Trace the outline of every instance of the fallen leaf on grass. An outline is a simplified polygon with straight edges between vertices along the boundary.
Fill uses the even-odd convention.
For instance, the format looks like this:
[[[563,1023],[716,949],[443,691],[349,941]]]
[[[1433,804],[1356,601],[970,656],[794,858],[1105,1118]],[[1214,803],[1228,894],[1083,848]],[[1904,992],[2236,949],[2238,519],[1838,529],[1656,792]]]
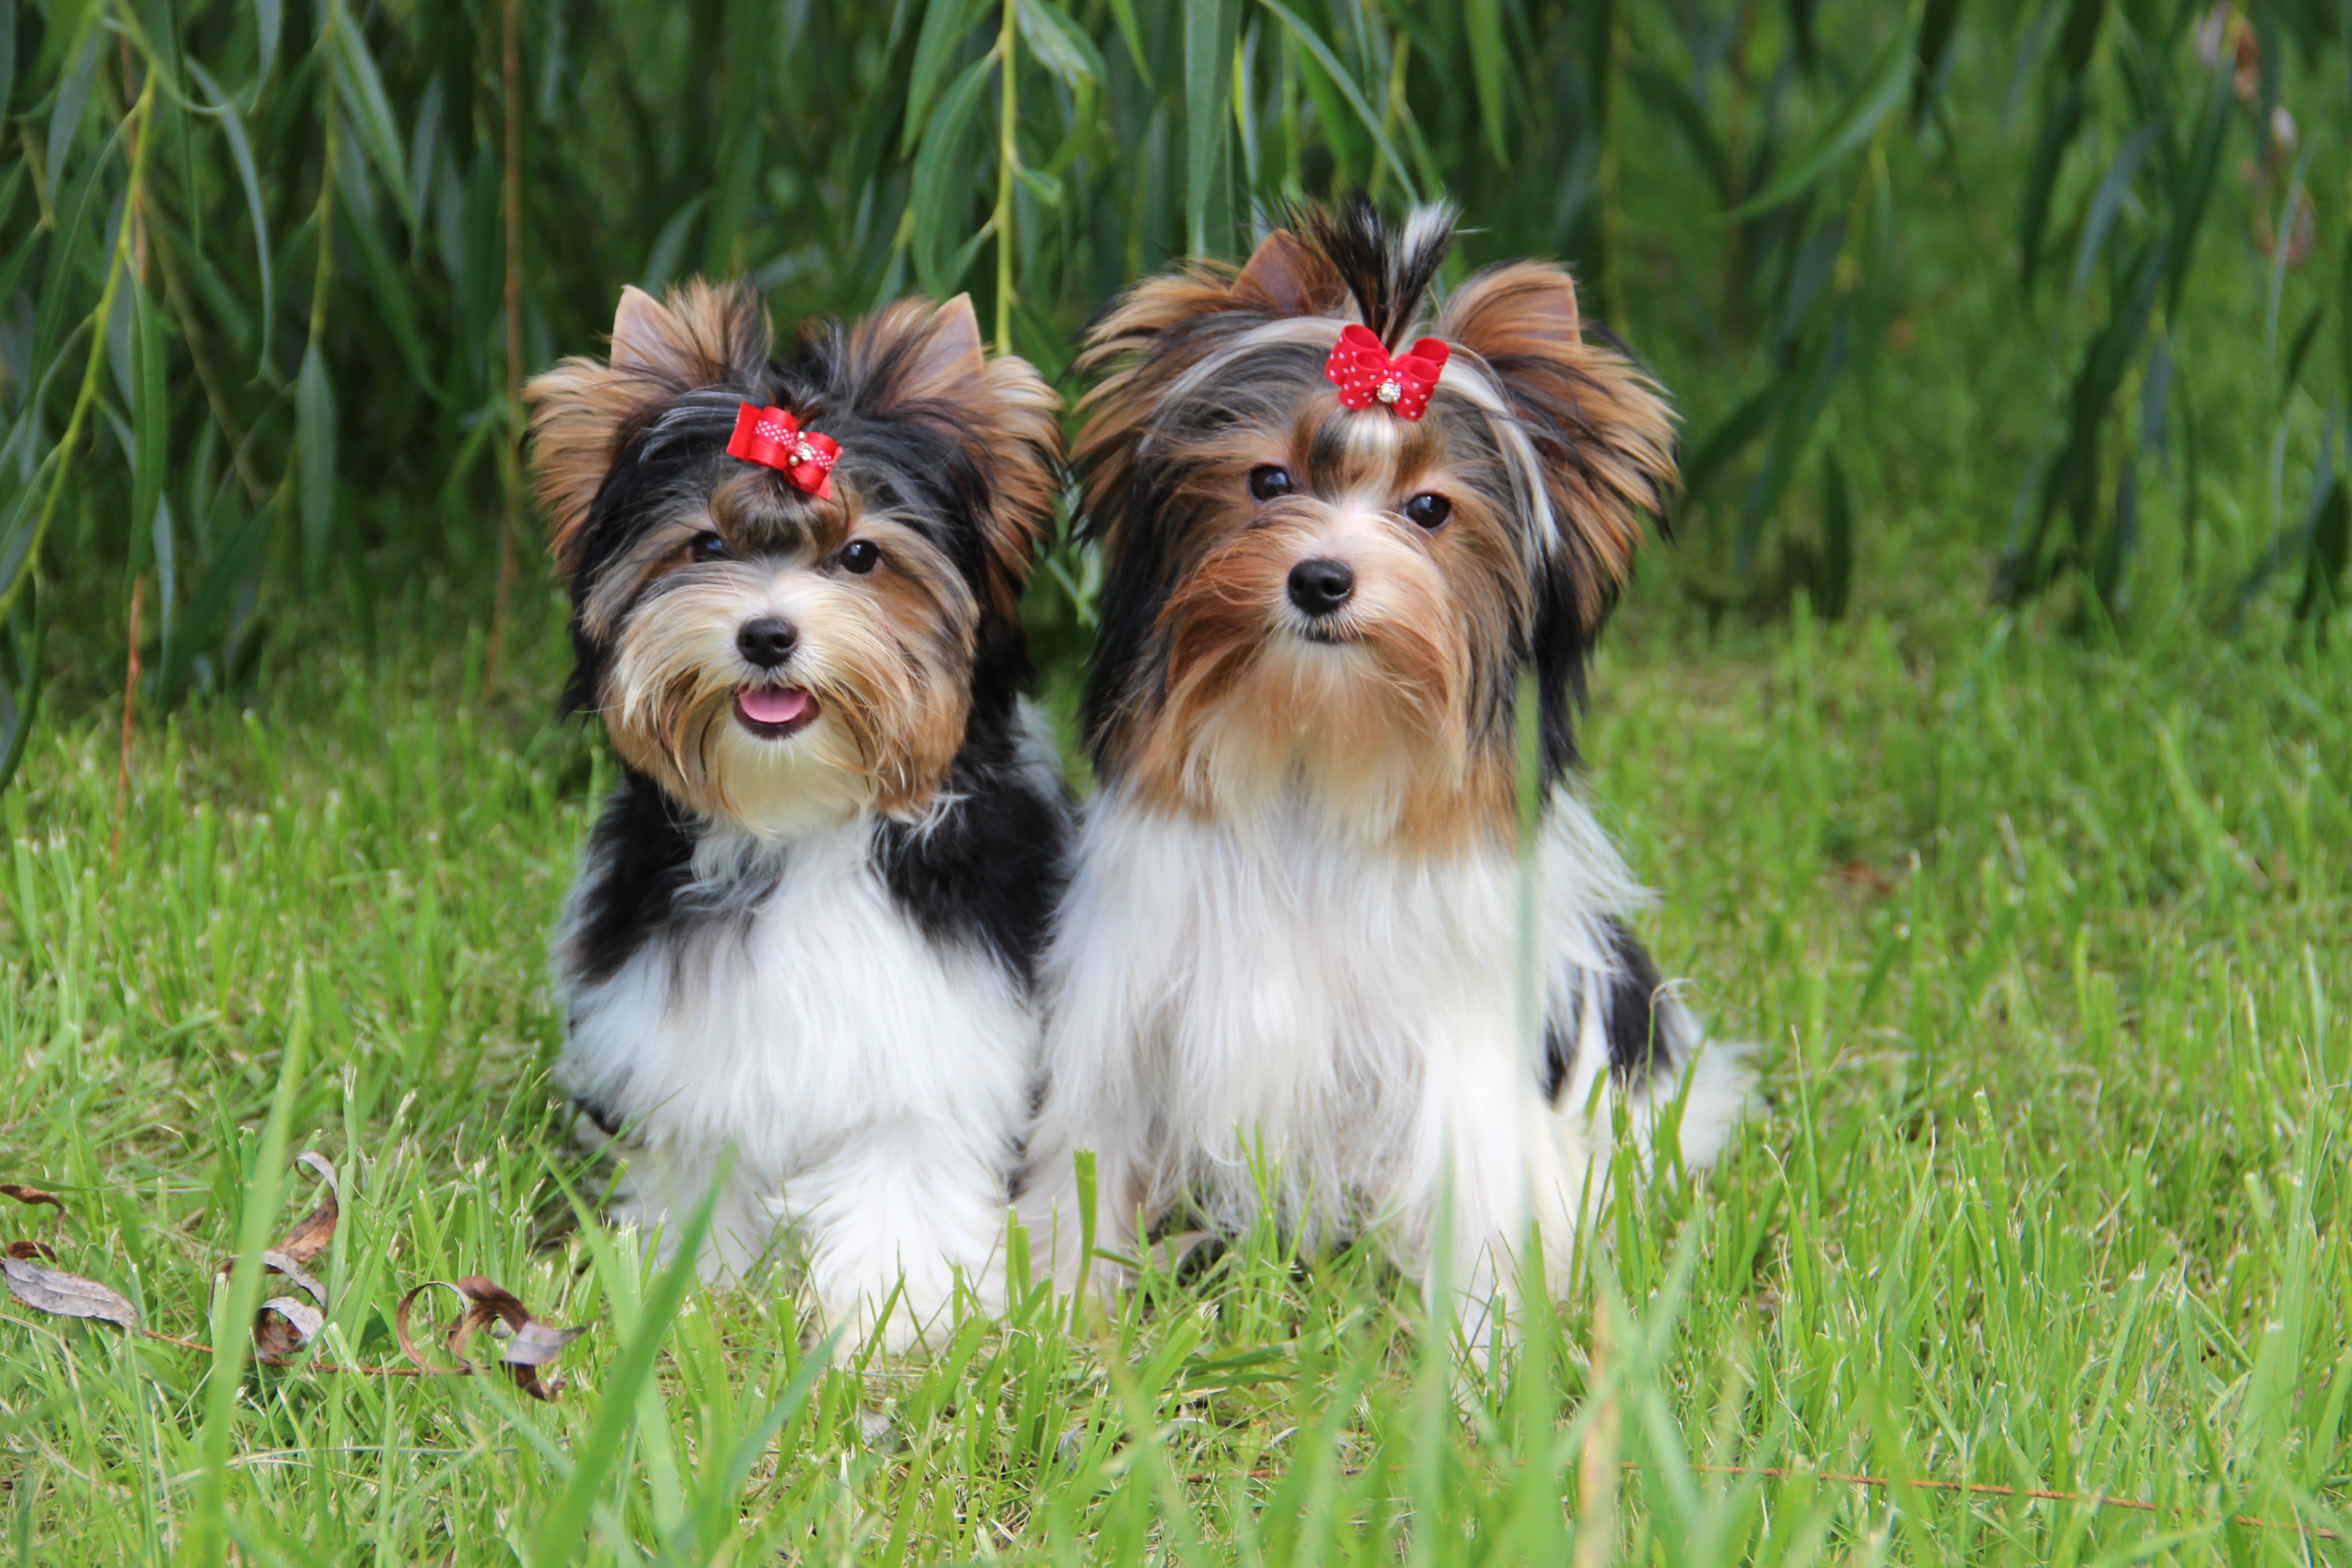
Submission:
[[[58,1258],[55,1249],[43,1243],[28,1240],[21,1240],[9,1244],[5,1250],[5,1257],[22,1261],[38,1258],[54,1263]]]
[[[308,1264],[330,1245],[340,1219],[339,1176],[333,1164],[318,1152],[307,1151],[298,1157],[298,1163],[312,1168],[326,1183],[326,1192],[320,1204],[299,1223],[275,1251],[296,1264]]]
[[[52,1314],[107,1321],[131,1331],[140,1328],[138,1311],[125,1297],[97,1282],[16,1255],[13,1247],[8,1257],[0,1259],[0,1275],[11,1293],[32,1307]]]
[[[469,1374],[482,1369],[465,1356],[466,1344],[476,1331],[488,1328],[497,1348],[497,1363],[522,1392],[534,1398],[551,1401],[565,1384],[560,1376],[542,1381],[538,1369],[552,1363],[563,1349],[587,1331],[583,1328],[561,1328],[537,1321],[515,1296],[484,1276],[468,1276],[455,1281],[431,1281],[412,1289],[399,1301],[394,1326],[402,1351],[414,1364],[428,1372],[449,1370],[435,1367],[419,1352],[408,1322],[415,1300],[428,1289],[449,1289],[468,1303],[463,1314],[443,1332],[446,1348],[462,1363],[457,1370]]]
[[[280,1276],[310,1297],[316,1308],[289,1297],[273,1298],[257,1311],[252,1331],[257,1351],[265,1356],[286,1358],[308,1344],[323,1324],[323,1311],[331,1305],[327,1288],[304,1268],[330,1246],[340,1219],[339,1177],[333,1163],[316,1152],[305,1151],[297,1162],[314,1170],[328,1185],[322,1200],[276,1247],[264,1251],[260,1260],[264,1271]],[[217,1272],[225,1279],[234,1271],[235,1259],[222,1262]]]
[[[47,1191],[23,1184],[0,1184],[0,1194],[15,1199],[21,1204],[31,1205],[45,1204],[57,1207],[61,1217],[65,1212],[65,1205],[60,1198]]]
[[[257,1353],[266,1358],[282,1359],[292,1356],[308,1345],[324,1326],[324,1314],[316,1307],[292,1297],[276,1297],[264,1303],[256,1315],[253,1336]]]

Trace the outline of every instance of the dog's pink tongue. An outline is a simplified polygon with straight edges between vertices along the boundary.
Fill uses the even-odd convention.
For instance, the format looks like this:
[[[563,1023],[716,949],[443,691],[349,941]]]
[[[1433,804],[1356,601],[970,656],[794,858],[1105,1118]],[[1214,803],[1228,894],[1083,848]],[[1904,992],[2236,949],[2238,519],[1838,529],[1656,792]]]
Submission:
[[[755,722],[765,724],[785,724],[800,719],[813,704],[807,690],[796,688],[773,689],[744,689],[739,695],[739,703],[744,715]]]

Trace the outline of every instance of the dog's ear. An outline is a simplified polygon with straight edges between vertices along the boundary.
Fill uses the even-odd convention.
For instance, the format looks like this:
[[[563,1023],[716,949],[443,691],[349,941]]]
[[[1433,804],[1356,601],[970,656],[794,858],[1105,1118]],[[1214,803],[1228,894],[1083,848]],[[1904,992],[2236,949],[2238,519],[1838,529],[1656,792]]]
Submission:
[[[717,288],[696,279],[658,302],[635,287],[625,288],[616,311],[609,362],[569,357],[527,384],[536,495],[551,516],[550,550],[567,573],[575,567],[587,515],[613,460],[621,427],[648,408],[692,387],[725,384],[756,392],[764,380],[771,345],[767,314],[756,293],[744,283]]]
[[[1586,329],[1571,278],[1558,266],[1521,261],[1493,268],[1471,279],[1447,300],[1436,322],[1439,336],[1483,359],[1515,421],[1528,438],[1543,479],[1556,535],[1576,570],[1575,609],[1589,629],[1597,626],[1644,535],[1644,516],[1662,517],[1667,494],[1676,483],[1675,416],[1660,389],[1613,341]]]
[[[753,288],[742,280],[716,286],[698,279],[691,279],[659,303],[635,287],[625,287],[615,316],[611,353],[612,368],[635,372],[678,392],[709,385],[731,384],[756,391],[771,357],[772,339],[768,313]]]
[[[858,325],[851,333],[850,360],[866,371],[869,405],[877,414],[929,419],[943,425],[969,454],[986,485],[985,531],[992,608],[1009,617],[1014,613],[1058,493],[1062,452],[1058,398],[1024,358],[987,353],[969,294],[961,294],[935,308],[919,299],[900,301]]]
[[[1286,229],[1276,228],[1266,236],[1234,280],[1229,294],[1235,302],[1284,317],[1314,314],[1339,314],[1347,307],[1348,292],[1339,273],[1324,255],[1305,246]]]

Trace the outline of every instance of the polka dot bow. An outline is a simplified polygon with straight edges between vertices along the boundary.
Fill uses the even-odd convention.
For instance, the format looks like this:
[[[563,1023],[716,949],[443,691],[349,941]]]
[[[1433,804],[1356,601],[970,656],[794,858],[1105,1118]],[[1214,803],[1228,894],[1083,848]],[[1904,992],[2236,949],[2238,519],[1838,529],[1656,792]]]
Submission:
[[[812,430],[803,430],[793,414],[775,406],[762,408],[745,403],[740,405],[737,425],[727,448],[729,456],[782,470],[794,486],[824,500],[831,500],[830,472],[839,458],[840,447],[833,438]]]
[[[1364,410],[1379,403],[1403,418],[1418,420],[1424,411],[1450,353],[1449,345],[1434,338],[1422,338],[1406,353],[1391,359],[1380,339],[1362,324],[1349,324],[1327,361],[1326,375],[1339,389],[1341,405],[1352,410]]]

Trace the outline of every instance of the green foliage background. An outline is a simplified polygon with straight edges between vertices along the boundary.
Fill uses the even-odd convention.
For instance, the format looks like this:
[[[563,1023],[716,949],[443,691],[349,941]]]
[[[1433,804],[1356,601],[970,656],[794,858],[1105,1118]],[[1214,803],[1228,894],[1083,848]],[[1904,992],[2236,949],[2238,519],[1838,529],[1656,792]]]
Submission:
[[[1387,203],[1450,196],[1471,226],[1456,267],[1541,253],[1578,267],[1592,313],[1624,331],[1686,403],[1685,588],[1714,614],[1771,612],[1800,586],[1832,618],[1857,595],[2057,599],[2078,624],[2187,614],[2225,630],[2280,609],[2311,621],[2332,610],[2346,556],[2347,29],[2325,0],[2216,10],[2178,0],[1926,0],[1914,5],[1763,0],[706,0],[649,7],[586,1],[0,0],[0,96],[14,161],[0,182],[0,766],[13,768],[45,684],[86,696],[119,670],[131,616],[149,700],[247,682],[262,655],[346,621],[370,638],[384,601],[427,581],[448,619],[498,622],[481,657],[497,662],[514,581],[539,581],[515,447],[516,376],[596,342],[623,281],[654,287],[697,271],[756,276],[782,320],[969,288],[998,339],[1060,376],[1082,323],[1121,284],[1184,253],[1243,254],[1276,202],[1364,187]],[[1062,552],[1035,611],[1049,665],[1080,657],[1088,609],[1087,562]],[[1948,406],[1922,421],[1916,384],[1935,380]]]

